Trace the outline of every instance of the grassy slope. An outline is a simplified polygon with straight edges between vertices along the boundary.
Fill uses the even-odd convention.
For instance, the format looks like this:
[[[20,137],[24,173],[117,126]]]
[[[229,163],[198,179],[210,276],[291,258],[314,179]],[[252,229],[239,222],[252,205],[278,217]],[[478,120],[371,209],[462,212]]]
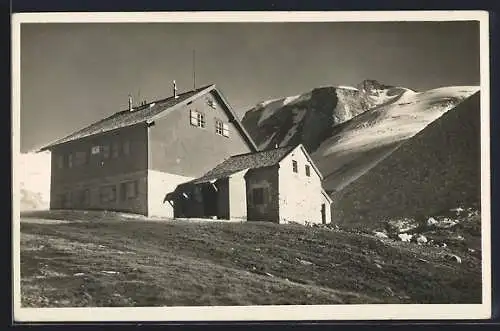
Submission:
[[[83,222],[51,222],[28,218],[21,223],[21,269],[23,306],[39,307],[56,306],[126,306],[300,304],[409,303],[478,303],[481,299],[480,259],[473,256],[462,256],[462,264],[448,261],[442,254],[448,249],[416,246],[416,244],[386,241],[363,235],[292,225],[277,225],[262,223],[240,223],[163,221],[125,220],[113,214],[87,213]],[[51,218],[70,219],[76,215],[52,214]],[[107,274],[102,271],[118,271],[118,274]]]

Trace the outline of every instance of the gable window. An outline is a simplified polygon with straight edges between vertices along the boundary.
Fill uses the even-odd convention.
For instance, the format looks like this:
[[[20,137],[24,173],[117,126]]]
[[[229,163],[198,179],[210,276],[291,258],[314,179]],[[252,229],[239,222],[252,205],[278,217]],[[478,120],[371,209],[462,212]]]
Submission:
[[[111,152],[112,158],[116,158],[119,157],[120,147],[118,142],[113,142],[111,146]]]
[[[293,171],[294,173],[298,173],[298,164],[296,160],[292,160],[292,165]]]
[[[124,155],[130,155],[130,142],[127,140],[123,142],[122,149]]]
[[[67,160],[68,164],[68,168],[72,168],[73,166],[73,156],[72,154],[68,154],[68,158]]]
[[[267,192],[266,188],[261,187],[259,188],[254,188],[252,192],[252,201],[254,205],[262,205],[266,203],[267,201]]]
[[[107,185],[109,186],[104,186],[100,188],[100,199],[101,203],[114,202],[116,201],[116,186],[114,185]]]
[[[64,157],[63,155],[59,155],[57,158],[57,166],[60,170],[61,169],[64,167]]]
[[[78,166],[79,166],[87,164],[87,160],[88,160],[87,156],[87,152],[83,151],[80,151],[75,153],[75,165]]]
[[[305,170],[306,176],[310,177],[310,167],[309,165],[305,165]]]
[[[190,121],[191,125],[196,126],[201,128],[205,128],[206,123],[205,120],[205,116],[203,113],[193,110],[191,110],[190,113]]]
[[[120,198],[122,201],[136,198],[138,195],[138,181],[131,181],[129,182],[125,182],[120,184]]]

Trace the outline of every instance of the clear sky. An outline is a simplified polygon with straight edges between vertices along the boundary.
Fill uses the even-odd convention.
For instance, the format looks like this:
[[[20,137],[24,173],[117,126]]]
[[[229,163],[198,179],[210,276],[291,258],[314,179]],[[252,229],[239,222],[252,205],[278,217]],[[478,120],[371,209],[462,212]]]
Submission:
[[[216,83],[240,117],[253,105],[264,100],[303,93],[315,87],[331,85],[355,85],[365,79],[375,79],[383,83],[422,90],[451,85],[479,85],[479,24],[475,22],[391,22],[381,23],[201,23],[23,24],[21,28],[21,148],[23,152],[43,145],[127,107],[129,92],[134,96],[134,101],[141,99],[152,101],[172,95],[171,80],[176,79],[179,93],[193,87],[192,50],[196,50],[196,86]]]

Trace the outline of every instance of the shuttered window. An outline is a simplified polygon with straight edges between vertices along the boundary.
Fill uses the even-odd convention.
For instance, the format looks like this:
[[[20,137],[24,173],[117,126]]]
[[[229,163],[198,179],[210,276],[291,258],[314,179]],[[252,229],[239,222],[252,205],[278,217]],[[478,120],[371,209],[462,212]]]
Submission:
[[[119,157],[120,151],[120,146],[118,142],[113,142],[111,146],[111,154],[113,158],[115,158]]]
[[[104,186],[100,188],[100,201],[103,203],[111,202],[115,202],[116,200],[116,186],[112,185],[107,185],[109,186]]]
[[[57,158],[57,166],[60,170],[61,169],[64,167],[64,157],[63,155],[59,155]]]
[[[194,110],[190,110],[190,121],[191,125],[196,126],[201,128],[205,128],[206,125],[205,118],[204,114],[200,112]]]
[[[131,182],[127,182],[121,183],[120,188],[120,198],[122,201],[136,198],[138,195],[138,181],[129,181]]]
[[[130,142],[127,140],[123,142],[122,149],[123,154],[127,156],[130,155]]]
[[[227,123],[223,123],[223,133],[222,131],[223,136],[228,137],[229,137],[229,125]]]
[[[292,160],[292,164],[293,170],[294,173],[298,173],[298,164],[296,160]]]
[[[102,152],[103,158],[107,159],[108,158],[110,157],[110,146],[108,145],[103,145],[102,148]]]
[[[88,156],[86,151],[79,151],[75,153],[75,165],[78,166],[86,165],[88,160]]]

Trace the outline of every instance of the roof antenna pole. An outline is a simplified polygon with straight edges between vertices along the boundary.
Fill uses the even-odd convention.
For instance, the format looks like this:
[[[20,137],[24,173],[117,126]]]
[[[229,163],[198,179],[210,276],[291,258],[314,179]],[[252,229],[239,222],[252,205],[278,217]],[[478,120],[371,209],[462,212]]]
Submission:
[[[196,90],[196,57],[195,50],[193,50],[193,56],[192,58],[193,62],[192,66],[193,64],[193,90]]]
[[[130,93],[128,96],[128,105],[129,111],[132,111],[133,109],[133,103],[132,96]]]

